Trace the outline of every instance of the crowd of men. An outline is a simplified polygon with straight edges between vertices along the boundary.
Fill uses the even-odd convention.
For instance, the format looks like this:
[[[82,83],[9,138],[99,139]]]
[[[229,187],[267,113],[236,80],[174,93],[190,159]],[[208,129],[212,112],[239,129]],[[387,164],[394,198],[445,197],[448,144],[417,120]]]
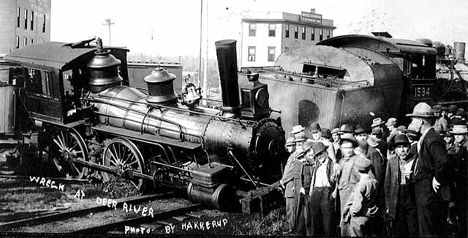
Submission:
[[[311,138],[307,138],[303,127],[299,125],[293,127],[285,146],[290,153],[280,182],[285,190],[286,210],[289,226],[288,234],[319,236],[373,236],[408,237],[443,237],[448,236],[467,237],[467,186],[468,134],[465,111],[454,104],[447,108],[437,104],[431,108],[427,103],[419,103],[414,108],[412,113],[405,115],[412,120],[408,126],[400,125],[395,117],[384,121],[380,118],[373,119],[372,125],[359,125],[344,124],[339,128],[330,129],[322,128],[316,121],[309,125]]]

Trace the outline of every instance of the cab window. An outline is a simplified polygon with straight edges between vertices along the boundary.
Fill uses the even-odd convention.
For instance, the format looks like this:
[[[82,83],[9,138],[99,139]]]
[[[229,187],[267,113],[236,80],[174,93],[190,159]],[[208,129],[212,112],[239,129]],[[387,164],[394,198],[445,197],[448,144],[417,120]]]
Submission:
[[[26,88],[29,93],[38,94],[49,97],[53,96],[52,95],[52,74],[49,72],[41,70],[35,69],[28,69],[26,84]]]

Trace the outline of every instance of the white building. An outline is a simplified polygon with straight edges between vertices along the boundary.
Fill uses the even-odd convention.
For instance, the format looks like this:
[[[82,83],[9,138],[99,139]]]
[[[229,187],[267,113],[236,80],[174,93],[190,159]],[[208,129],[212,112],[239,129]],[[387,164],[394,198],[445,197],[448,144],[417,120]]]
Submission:
[[[309,45],[313,45],[322,40],[333,36],[333,30],[337,28],[333,26],[333,20],[323,19],[321,14],[316,14],[314,8],[309,12],[303,12],[299,15],[283,12],[273,12],[249,13],[249,18],[243,18],[242,22],[240,60],[240,67],[250,67],[273,66],[278,56],[282,53],[294,48]]]

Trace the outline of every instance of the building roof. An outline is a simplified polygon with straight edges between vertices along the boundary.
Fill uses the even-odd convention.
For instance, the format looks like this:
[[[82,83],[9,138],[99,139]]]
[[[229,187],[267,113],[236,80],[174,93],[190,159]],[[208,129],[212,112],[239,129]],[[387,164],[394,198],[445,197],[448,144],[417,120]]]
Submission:
[[[404,53],[429,54],[434,55],[438,52],[435,49],[419,42],[410,40],[400,39],[381,37],[370,36],[366,35],[343,35],[330,38],[317,43],[317,45],[326,45],[336,47],[359,47],[366,48],[382,52],[393,53]]]
[[[326,25],[318,23],[309,22],[299,21],[295,21],[287,19],[266,19],[248,18],[243,18],[242,21],[248,23],[288,23],[293,24],[306,26],[319,27],[329,29],[336,29],[336,27],[334,26]]]

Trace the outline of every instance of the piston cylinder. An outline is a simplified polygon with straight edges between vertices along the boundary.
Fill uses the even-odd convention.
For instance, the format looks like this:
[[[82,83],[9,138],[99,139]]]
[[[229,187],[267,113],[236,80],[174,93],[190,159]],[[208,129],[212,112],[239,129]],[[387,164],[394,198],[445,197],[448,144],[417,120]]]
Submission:
[[[192,183],[190,183],[187,188],[187,194],[189,199],[194,202],[202,203],[221,210],[228,210],[229,206],[233,205],[235,201],[236,195],[234,190],[226,184],[222,184],[217,187],[212,191],[208,190],[203,187],[195,185]]]
[[[222,98],[223,106],[222,110],[230,116],[235,117],[239,116],[240,106],[239,91],[237,71],[236,40],[222,40],[215,43],[217,54],[218,63],[220,78],[222,94]]]

